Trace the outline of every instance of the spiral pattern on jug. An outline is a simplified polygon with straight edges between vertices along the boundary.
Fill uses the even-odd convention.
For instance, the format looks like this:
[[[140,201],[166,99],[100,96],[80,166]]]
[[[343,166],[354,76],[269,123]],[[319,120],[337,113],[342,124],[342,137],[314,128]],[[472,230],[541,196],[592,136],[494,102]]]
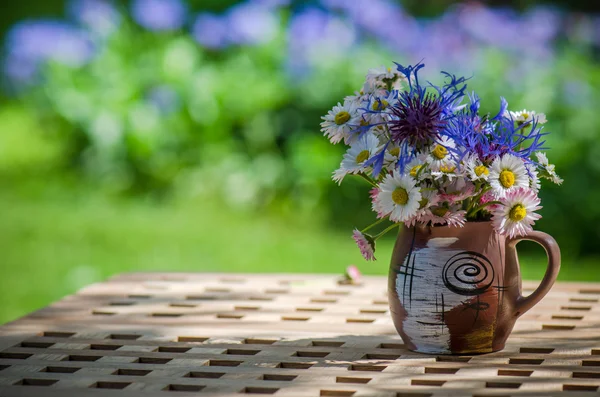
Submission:
[[[444,266],[442,275],[445,286],[451,291],[464,296],[472,296],[479,295],[485,291],[493,284],[495,275],[493,266],[489,260],[484,256],[476,252],[466,251],[455,255],[448,260]]]

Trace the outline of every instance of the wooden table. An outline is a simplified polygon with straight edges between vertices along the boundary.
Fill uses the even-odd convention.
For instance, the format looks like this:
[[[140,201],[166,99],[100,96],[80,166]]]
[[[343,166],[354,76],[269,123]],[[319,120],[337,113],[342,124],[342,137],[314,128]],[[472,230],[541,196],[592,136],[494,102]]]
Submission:
[[[89,286],[76,294],[0,328],[0,396],[159,396],[269,394],[284,396],[510,396],[598,395],[600,383],[600,284],[582,283],[561,283],[535,308],[520,319],[504,351],[480,356],[432,356],[414,353],[405,349],[392,324],[386,299],[386,278],[368,276],[361,285],[342,285],[335,276],[303,275],[266,275],[137,273],[120,275],[106,282]],[[532,290],[536,284],[527,282],[524,288]]]

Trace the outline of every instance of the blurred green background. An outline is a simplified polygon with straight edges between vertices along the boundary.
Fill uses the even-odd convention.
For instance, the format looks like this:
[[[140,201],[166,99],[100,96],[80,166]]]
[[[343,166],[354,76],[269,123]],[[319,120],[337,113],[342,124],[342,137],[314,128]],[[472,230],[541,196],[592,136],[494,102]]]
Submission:
[[[566,182],[560,187],[547,185],[542,188],[543,218],[535,227],[555,236],[563,250],[562,280],[600,281],[600,205],[600,112],[600,7],[584,1],[463,3],[450,1],[334,0],[305,1],[273,0],[225,1],[133,0],[129,2],[36,0],[4,5],[0,20],[1,41],[0,150],[0,324],[118,272],[152,270],[342,273],[348,264],[357,264],[365,274],[385,274],[394,236],[378,242],[377,262],[365,263],[350,237],[352,228],[367,225],[373,217],[367,197],[367,186],[355,180],[338,187],[329,178],[341,159],[343,148],[331,145],[319,132],[320,117],[343,97],[359,89],[369,67],[425,61],[427,78],[437,79],[439,69],[472,77],[469,87],[481,96],[484,111],[497,111],[501,94],[515,111],[526,107],[547,114],[549,156]],[[542,248],[524,243],[520,246],[524,278],[540,280],[546,264]]]

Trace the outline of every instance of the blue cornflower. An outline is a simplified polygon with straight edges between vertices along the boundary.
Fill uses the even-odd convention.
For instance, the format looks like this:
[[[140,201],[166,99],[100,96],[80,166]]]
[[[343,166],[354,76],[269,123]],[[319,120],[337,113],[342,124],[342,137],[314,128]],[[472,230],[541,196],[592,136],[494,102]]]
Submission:
[[[397,69],[408,79],[408,90],[398,92],[397,101],[391,106],[384,110],[390,117],[381,124],[385,124],[390,134],[390,140],[388,144],[392,143],[400,147],[401,153],[398,163],[401,170],[414,156],[416,152],[440,140],[449,121],[461,107],[460,103],[465,93],[466,85],[464,76],[459,78],[446,72],[442,72],[449,80],[443,86],[439,87],[429,83],[421,86],[418,75],[419,70],[424,67],[423,63],[405,67],[397,63]],[[383,152],[371,159],[375,176],[381,170],[385,154]],[[367,110],[367,113],[377,113],[377,110]]]
[[[507,153],[522,158],[526,163],[535,151],[544,150],[543,146],[545,142],[542,138],[548,133],[542,133],[542,128],[536,120],[522,124],[516,123],[507,111],[507,101],[502,97],[500,110],[496,116],[490,118],[488,115],[481,117],[477,114],[479,107],[479,99],[473,94],[469,106],[457,114],[448,123],[445,129],[444,134],[453,139],[456,144],[455,155],[461,159],[471,153],[475,153],[481,161],[488,162]]]

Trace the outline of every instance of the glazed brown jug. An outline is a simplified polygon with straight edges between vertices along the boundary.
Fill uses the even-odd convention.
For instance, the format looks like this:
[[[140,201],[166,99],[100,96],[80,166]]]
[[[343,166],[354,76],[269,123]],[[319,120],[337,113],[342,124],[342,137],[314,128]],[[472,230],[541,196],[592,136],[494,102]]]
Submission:
[[[468,354],[494,352],[502,349],[518,317],[538,303],[550,289],[555,281],[560,268],[560,250],[555,240],[544,232],[534,231],[523,237],[509,238],[495,232],[490,222],[469,222],[462,228],[443,226],[429,226],[401,227],[392,255],[388,283],[388,293],[392,317],[396,328],[407,347],[413,351],[435,354]],[[545,248],[548,258],[548,266],[544,277],[538,288],[530,296],[522,297],[520,269],[515,245],[522,240],[535,241]]]

